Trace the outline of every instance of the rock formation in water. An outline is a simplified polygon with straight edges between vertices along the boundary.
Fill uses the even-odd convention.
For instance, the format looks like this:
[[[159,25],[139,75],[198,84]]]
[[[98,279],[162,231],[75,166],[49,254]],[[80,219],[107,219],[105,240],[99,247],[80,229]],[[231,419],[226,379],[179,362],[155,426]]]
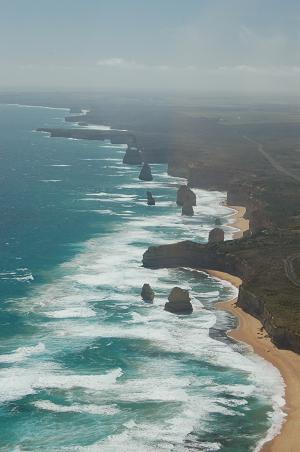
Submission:
[[[224,233],[223,229],[219,228],[213,228],[209,233],[209,237],[208,242],[211,243],[223,242],[224,240]]]
[[[155,293],[151,287],[148,283],[145,283],[142,288],[141,295],[142,299],[147,302],[153,302],[155,294]]]
[[[154,198],[151,192],[149,191],[147,191],[147,204],[150,205],[155,205],[155,203],[156,203]]]
[[[128,147],[124,156],[123,161],[124,164],[135,165],[140,165],[143,163],[143,159],[141,151],[138,148],[134,147]]]
[[[169,301],[165,304],[165,310],[172,313],[181,314],[189,314],[193,312],[193,308],[191,302],[190,303],[190,298],[188,290],[185,290],[178,287],[174,287],[171,292],[168,298]]]
[[[186,185],[181,185],[183,186],[180,186],[177,192],[177,205],[179,206],[183,206],[185,202],[186,202],[192,206],[196,206],[196,196],[194,192]]]
[[[215,220],[215,225],[218,226],[222,225],[222,220],[218,217],[216,217]]]
[[[182,207],[182,215],[187,216],[193,216],[194,214],[194,212],[193,207],[191,203],[187,201],[185,201]]]
[[[139,179],[145,181],[152,181],[153,179],[153,178],[150,165],[148,163],[144,163],[144,164],[139,175]]]
[[[273,231],[259,233],[252,237],[216,243],[201,244],[188,241],[154,247],[150,247],[143,255],[143,265],[148,268],[166,268],[187,267],[199,269],[211,269],[231,274],[240,277],[243,282],[240,288],[237,305],[250,314],[260,320],[273,342],[280,348],[288,349],[300,354],[300,328],[297,313],[297,308],[299,300],[299,288],[293,285],[286,272],[284,262],[294,253],[296,249],[300,249],[300,234],[296,231],[289,231],[284,234],[280,231]]]

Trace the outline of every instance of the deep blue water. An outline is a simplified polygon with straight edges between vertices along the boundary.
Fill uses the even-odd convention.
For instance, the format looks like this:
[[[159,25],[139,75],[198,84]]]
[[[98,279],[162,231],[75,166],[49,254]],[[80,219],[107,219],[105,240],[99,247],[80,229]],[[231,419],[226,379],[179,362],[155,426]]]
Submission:
[[[277,371],[245,348],[226,339],[225,331],[235,324],[229,313],[214,311],[215,301],[228,298],[235,292],[230,285],[189,269],[151,270],[141,267],[142,255],[149,245],[187,239],[205,242],[217,216],[225,223],[230,221],[231,210],[221,205],[225,198],[223,193],[197,190],[198,203],[195,218],[182,218],[175,202],[176,190],[182,180],[167,176],[165,165],[153,165],[154,181],[147,184],[138,180],[139,168],[122,165],[124,146],[78,140],[52,139],[33,130],[43,126],[64,126],[65,110],[0,105],[0,247],[0,449],[30,451],[46,450],[131,451],[250,451],[280,422],[281,414],[278,405],[281,401],[282,383]],[[191,290],[194,313],[190,316],[176,316],[162,310],[167,297],[174,284]],[[143,282],[150,282],[156,293],[154,305],[147,305],[139,298]],[[157,200],[155,208],[145,204],[146,189],[152,190]],[[230,239],[233,229],[226,227],[226,237]]]

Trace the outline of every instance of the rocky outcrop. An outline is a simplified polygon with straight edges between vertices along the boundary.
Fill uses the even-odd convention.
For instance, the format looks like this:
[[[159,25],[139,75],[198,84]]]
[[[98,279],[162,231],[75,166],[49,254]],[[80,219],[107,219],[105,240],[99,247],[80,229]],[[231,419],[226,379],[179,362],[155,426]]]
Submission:
[[[247,261],[230,252],[230,248],[234,241],[228,241],[221,243],[202,244],[189,241],[185,241],[167,245],[150,246],[143,256],[143,265],[148,268],[165,268],[188,267],[203,269],[208,269],[217,270],[233,274],[240,277],[244,280],[252,276],[253,270],[248,266]]]
[[[191,206],[196,206],[196,196],[194,192],[186,185],[181,185],[183,186],[180,186],[177,192],[177,201],[176,201],[178,206],[184,206],[185,203],[189,204]]]
[[[128,147],[125,154],[123,158],[123,162],[124,164],[135,165],[140,165],[143,163],[143,159],[141,151],[138,148],[134,147]]]
[[[153,178],[150,165],[148,163],[144,163],[144,164],[139,175],[139,179],[143,181],[152,181],[153,179]]]
[[[156,203],[154,198],[151,192],[149,191],[147,191],[147,204],[151,206],[154,205],[156,204],[154,203]]]
[[[193,206],[189,202],[185,201],[182,207],[182,215],[185,216],[193,216],[194,214]]]
[[[193,312],[193,307],[190,301],[190,298],[188,290],[182,289],[178,287],[174,287],[171,292],[168,298],[169,301],[165,304],[165,310],[172,313],[179,314],[189,314]]]
[[[209,233],[209,240],[208,238],[209,243],[213,243],[224,242],[224,237],[225,237],[223,229],[219,228],[213,228]]]
[[[126,144],[129,146],[136,146],[136,139],[135,135],[129,132],[120,130],[100,130],[85,128],[74,128],[70,129],[66,128],[38,128],[37,131],[48,133],[53,137],[69,138],[91,140],[97,140],[101,141],[108,140],[113,144]]]
[[[147,302],[151,302],[152,303],[154,299],[155,295],[155,293],[151,287],[148,283],[145,283],[142,288],[141,295],[142,299]]]

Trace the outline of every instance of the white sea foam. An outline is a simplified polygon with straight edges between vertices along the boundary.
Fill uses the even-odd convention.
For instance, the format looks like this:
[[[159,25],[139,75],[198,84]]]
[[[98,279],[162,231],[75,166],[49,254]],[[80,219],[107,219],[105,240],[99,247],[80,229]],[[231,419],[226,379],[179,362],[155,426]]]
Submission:
[[[8,354],[1,354],[0,357],[0,363],[15,363],[23,361],[33,355],[39,354],[44,352],[45,350],[45,345],[42,343],[40,343],[35,346],[21,347],[20,347],[13,352]]]
[[[17,276],[14,278],[16,281],[25,282],[29,282],[34,280],[34,278],[32,274],[28,274],[30,275]]]
[[[115,215],[115,214],[112,210],[108,209],[94,209],[89,211],[92,212],[103,215]]]
[[[36,108],[41,109],[54,110],[69,111],[69,108],[55,107],[44,106],[36,105],[30,105],[22,104],[10,103],[6,104],[7,103],[1,105],[9,106],[12,106],[22,108]]]
[[[128,130],[124,129],[112,129],[112,127],[108,125],[103,125],[89,124],[82,126],[79,124],[74,124],[74,126],[79,127],[85,129],[95,130],[106,131],[114,131],[114,130],[126,132]]]
[[[0,402],[5,402],[20,399],[27,395],[33,394],[43,389],[52,388],[57,388],[63,390],[71,390],[75,388],[79,388],[92,391],[107,391],[115,385],[117,380],[122,374],[121,369],[116,369],[101,375],[85,375],[65,374],[56,366],[49,364],[42,364],[26,368],[17,368],[13,367],[0,370]]]
[[[105,415],[109,416],[117,414],[120,410],[115,406],[112,405],[100,406],[92,404],[73,404],[68,406],[64,405],[59,405],[52,402],[48,400],[40,400],[32,403],[37,408],[43,410],[56,412],[63,413],[85,413],[99,415]]]
[[[127,144],[113,144],[105,142],[105,144],[101,144],[101,148],[107,148],[122,149],[122,151],[116,151],[123,154],[123,150],[126,150],[127,148]]]
[[[12,280],[22,282],[29,282],[34,280],[34,278],[30,271],[26,268],[17,268],[16,271],[8,271],[0,272],[0,279],[3,280]]]
[[[99,192],[97,193],[86,193],[86,196],[99,197],[104,198],[102,197],[106,197],[106,200],[111,201],[112,199],[121,200],[132,200],[138,197],[137,196],[137,195],[116,194],[114,193]]]
[[[268,415],[271,425],[271,426],[268,431],[266,436],[261,440],[259,441],[254,450],[254,452],[259,452],[261,451],[264,444],[270,441],[274,438],[280,433],[282,426],[286,419],[286,414],[284,414],[282,410],[278,410],[275,405],[275,407],[274,411],[269,413]],[[284,404],[281,404],[280,407],[283,407]]]
[[[95,311],[89,308],[85,307],[77,307],[79,308],[74,307],[74,308],[58,310],[49,312],[45,312],[45,313],[48,317],[55,318],[78,318],[76,317],[83,318],[93,317],[97,315],[96,314]]]
[[[53,183],[62,182],[62,180],[54,179],[47,179],[43,180],[40,180],[40,182],[47,183]]]
[[[53,164],[49,166],[53,167],[69,167],[72,165],[66,164]]]
[[[225,414],[223,410],[208,399],[195,398],[191,397],[186,399],[182,411],[177,415],[170,417],[164,422],[154,419],[150,422],[145,420],[131,421],[124,423],[125,430],[121,433],[109,436],[106,440],[99,442],[88,448],[78,448],[78,450],[104,450],[111,451],[123,450],[126,443],[126,451],[146,451],[169,450],[184,451],[186,450],[183,443],[184,438],[192,432],[201,417],[202,420],[206,419],[209,411]],[[201,450],[209,451],[218,450],[220,445],[217,443],[206,442],[206,447]],[[180,400],[180,394],[175,393],[175,400],[178,395]],[[199,443],[196,440],[194,445],[198,447]],[[147,381],[145,382],[155,384],[155,381]],[[169,382],[172,393],[172,382],[168,381]],[[181,382],[177,381],[177,384]]]
[[[129,419],[124,425],[125,430],[89,447],[88,450],[123,450],[126,443],[126,451],[183,450],[183,439],[216,412],[228,416],[242,415],[247,406],[247,398],[258,397],[267,402],[272,401],[274,409],[272,416],[273,426],[268,435],[273,435],[282,421],[283,385],[279,373],[270,365],[243,348],[243,354],[237,352],[227,344],[210,338],[209,331],[216,323],[216,313],[205,309],[200,301],[216,299],[225,283],[211,279],[214,290],[199,294],[192,283],[186,283],[193,297],[194,314],[186,317],[173,315],[163,310],[167,295],[178,280],[182,286],[183,275],[176,270],[163,269],[155,271],[140,267],[143,249],[137,243],[157,244],[170,242],[168,230],[177,231],[178,238],[206,238],[211,227],[211,217],[227,215],[227,208],[219,205],[225,194],[196,190],[198,201],[195,219],[181,218],[180,211],[162,216],[154,208],[152,217],[135,218],[111,232],[107,241],[102,237],[95,237],[84,244],[84,250],[72,259],[61,266],[62,275],[55,278],[55,282],[36,289],[18,305],[18,310],[33,311],[53,318],[50,322],[44,324],[45,334],[58,350],[63,350],[66,343],[85,345],[101,338],[120,338],[146,341],[163,354],[175,355],[164,359],[142,357],[135,370],[137,376],[129,378],[118,368],[104,375],[78,375],[50,365],[1,370],[0,375],[0,400],[13,400],[46,388],[58,388],[65,391],[81,388],[85,393],[84,407],[88,410],[92,406],[100,407],[118,403],[165,402],[174,407],[165,420],[159,411],[158,420]],[[177,356],[185,356],[187,360],[199,360],[207,365],[243,372],[247,379],[244,384],[229,383],[224,386],[211,379],[181,373],[185,363]],[[85,200],[96,200],[104,202],[136,203],[137,191],[133,194],[96,192],[87,194]],[[156,289],[155,305],[144,305],[137,291],[146,280]],[[79,411],[83,406],[76,403],[69,406],[56,405],[49,401],[37,401],[35,407],[52,411],[66,410]],[[115,314],[126,313],[126,318],[118,323],[109,320],[109,313],[112,309]],[[219,450],[219,443],[205,443],[202,450]],[[141,189],[140,182],[118,187],[116,189]],[[153,182],[154,186],[166,187],[167,179],[165,174],[161,181]],[[97,309],[91,308],[90,303],[97,303]],[[97,315],[97,322],[88,318]],[[107,310],[107,303],[114,307]],[[200,227],[198,221],[203,221],[204,225]],[[53,317],[60,320],[54,323]],[[100,314],[98,308],[103,305]]]
[[[97,130],[107,131],[112,130],[110,126],[104,125],[94,125],[88,124],[90,125],[83,126],[84,129]]]

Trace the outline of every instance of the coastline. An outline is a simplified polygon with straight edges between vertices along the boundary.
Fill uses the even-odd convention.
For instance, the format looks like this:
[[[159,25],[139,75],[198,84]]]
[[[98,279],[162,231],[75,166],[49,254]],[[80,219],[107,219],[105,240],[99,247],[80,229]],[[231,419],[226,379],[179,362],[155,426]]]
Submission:
[[[233,216],[234,222],[227,225],[235,228],[239,230],[233,233],[233,238],[236,239],[241,238],[243,237],[243,233],[249,230],[249,220],[245,218],[244,217],[244,216],[246,212],[246,208],[242,206],[234,206],[228,205],[227,207],[234,210]]]
[[[238,318],[238,326],[233,330],[227,332],[228,336],[237,341],[242,342],[252,347],[253,351],[276,367],[279,371],[285,383],[285,403],[283,410],[286,416],[279,432],[271,440],[264,443],[259,450],[263,452],[299,452],[300,398],[300,355],[288,350],[282,350],[277,348],[271,341],[260,321],[236,306],[237,298],[223,302],[219,302],[216,309],[226,310]],[[236,211],[234,215],[235,221],[229,225],[240,229],[241,230],[233,234],[234,239],[242,237],[244,231],[248,230],[249,221],[241,217],[245,214],[246,209],[239,206],[228,206]],[[210,270],[206,270],[210,275],[219,279],[224,280],[229,282],[237,288],[242,284],[242,280],[235,276],[227,273]]]
[[[295,353],[289,351],[277,349],[271,342],[259,321],[236,306],[237,298],[217,303],[217,309],[224,309],[237,317],[239,323],[236,329],[227,331],[228,336],[237,341],[250,345],[255,353],[271,363],[278,369],[282,376],[286,385],[285,392],[285,405],[283,409],[286,414],[285,422],[281,425],[281,429],[271,441],[266,442],[261,446],[260,451],[265,452],[299,452],[298,441],[298,425],[300,421],[300,395],[297,397],[300,387],[298,380],[298,374],[300,377],[300,356]],[[244,216],[246,212],[246,208],[242,206],[235,206],[227,205],[227,207],[233,210],[233,214],[229,218],[234,221],[226,225],[237,229],[232,235],[235,240],[243,237],[243,233],[249,229],[249,221]],[[212,276],[219,279],[228,281],[237,288],[242,284],[242,279],[229,274],[221,272],[208,270],[207,272]]]
[[[255,353],[261,356],[265,359],[269,361],[278,368],[282,375],[283,375],[279,365],[272,362],[269,355],[273,354],[273,350],[264,350],[265,356],[262,355],[255,347],[251,341],[255,342],[259,345],[262,345],[262,342],[268,342],[264,337],[260,338],[263,334],[259,335],[258,332],[261,326],[260,322],[253,317],[247,314],[241,309],[235,306],[237,299],[236,299],[218,303],[218,309],[224,309],[230,312],[239,319],[239,326],[234,330],[228,331],[228,335],[238,341],[244,342],[253,347]],[[235,220],[228,226],[240,229],[232,234],[235,239],[242,237],[244,231],[248,231],[248,221],[243,217],[246,211],[245,207],[237,206],[227,206],[234,211],[229,220]],[[297,439],[298,434],[297,427],[300,415],[300,413],[295,418],[295,424],[293,428],[295,444],[290,447],[285,443],[279,444],[278,448],[271,447],[272,443],[278,438],[278,433],[269,443],[265,443],[261,448],[262,451],[294,451],[299,450]],[[225,273],[214,271],[216,272],[211,271],[210,274],[217,278],[229,281],[237,287],[242,283],[241,279]],[[294,398],[294,394],[300,388],[295,386],[291,393],[291,397]],[[298,366],[297,367],[295,376],[296,378],[295,382],[297,383],[297,375],[300,376],[300,372]],[[269,348],[276,348],[269,339]],[[257,322],[257,328],[253,326],[253,328],[250,326],[252,322]],[[295,404],[295,409],[300,406],[299,400]],[[288,412],[288,403],[286,400],[286,412]],[[286,364],[286,365],[290,367],[290,358]],[[291,352],[287,352],[297,357],[299,356]],[[283,431],[287,421],[281,427]],[[287,431],[287,435],[289,436],[292,434]],[[241,317],[245,317],[243,322]],[[284,376],[285,383],[288,384]]]

